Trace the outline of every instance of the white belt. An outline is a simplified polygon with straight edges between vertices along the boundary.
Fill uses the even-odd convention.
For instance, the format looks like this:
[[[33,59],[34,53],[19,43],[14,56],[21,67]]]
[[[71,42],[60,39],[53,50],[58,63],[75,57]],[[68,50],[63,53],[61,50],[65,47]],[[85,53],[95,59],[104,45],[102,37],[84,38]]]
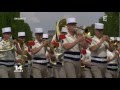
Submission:
[[[117,66],[107,66],[107,68],[117,69],[119,67]]]
[[[68,54],[64,54],[64,56],[75,58],[80,58],[80,55],[74,55]]]
[[[32,60],[32,62],[39,63],[48,63],[48,60]]]
[[[101,61],[107,61],[107,59],[101,58],[95,58],[91,57],[92,60]]]
[[[0,64],[9,65],[14,65],[14,62],[0,62]]]

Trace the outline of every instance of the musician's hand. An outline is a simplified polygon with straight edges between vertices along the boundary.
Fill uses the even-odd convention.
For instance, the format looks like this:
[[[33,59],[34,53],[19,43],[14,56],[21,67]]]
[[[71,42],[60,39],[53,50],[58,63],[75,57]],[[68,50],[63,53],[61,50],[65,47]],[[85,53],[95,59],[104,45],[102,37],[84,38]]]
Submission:
[[[108,41],[109,39],[108,35],[103,35],[102,40],[104,41]]]
[[[14,39],[13,42],[16,46],[18,43],[16,39]]]
[[[115,58],[119,58],[119,52],[115,51]]]
[[[78,36],[77,38],[77,42],[80,42],[85,40],[85,38],[82,34],[82,36]]]
[[[48,46],[49,42],[47,41],[43,41],[43,46]]]
[[[14,62],[18,63],[21,63],[21,59],[19,59]]]

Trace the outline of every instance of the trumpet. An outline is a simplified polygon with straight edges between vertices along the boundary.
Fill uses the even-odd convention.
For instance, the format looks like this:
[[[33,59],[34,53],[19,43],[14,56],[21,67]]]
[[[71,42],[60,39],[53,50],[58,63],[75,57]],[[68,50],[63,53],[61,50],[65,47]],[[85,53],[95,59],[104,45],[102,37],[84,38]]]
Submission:
[[[109,44],[115,51],[118,47],[118,43],[114,41],[115,42],[109,41]]]
[[[83,29],[81,27],[77,27],[75,28],[74,28],[76,36],[78,34],[84,35],[83,34],[85,33]]]
[[[91,33],[92,32],[88,32],[86,33],[84,29],[80,27],[76,27],[75,30],[75,34],[78,35],[84,36],[86,38],[92,38]]]
[[[117,50],[118,48],[118,42],[114,40],[111,40],[109,37],[108,40],[105,42],[108,42],[109,45],[112,50],[113,52],[113,50]]]

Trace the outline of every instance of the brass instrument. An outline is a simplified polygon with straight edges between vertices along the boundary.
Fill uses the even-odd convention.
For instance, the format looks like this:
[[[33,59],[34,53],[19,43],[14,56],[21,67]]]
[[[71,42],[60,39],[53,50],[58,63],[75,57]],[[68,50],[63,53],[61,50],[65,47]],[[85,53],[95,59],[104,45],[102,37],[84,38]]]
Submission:
[[[24,65],[25,63],[26,60],[27,62],[27,56],[26,51],[22,51],[21,60],[21,64]]]
[[[54,50],[55,52],[54,47],[51,43],[50,40],[44,39],[44,37],[42,42],[47,44],[44,46],[45,53],[47,51],[48,52],[53,55],[54,55]],[[56,59],[57,58],[51,57],[50,62],[51,64],[51,62],[55,63]]]
[[[59,42],[60,41],[59,36],[61,33],[62,27],[66,27],[66,20],[67,19],[63,18],[62,19],[57,21],[56,24],[55,37],[54,39],[54,36],[52,40],[56,39],[54,40],[57,42]]]
[[[0,57],[4,57],[5,56],[5,52],[9,51],[13,51],[15,47],[13,43],[13,40],[12,39],[8,39],[10,40],[0,42]]]
[[[115,41],[109,40],[108,41],[108,42],[110,46],[110,48],[111,46],[113,50],[116,50],[118,47],[118,42],[114,40]]]
[[[27,54],[28,56],[26,49],[25,51],[24,42],[21,46],[22,48],[21,61],[20,63],[22,63],[20,64],[24,66],[25,65],[25,61],[27,61]]]
[[[86,33],[84,29],[80,27],[76,27],[75,30],[75,34],[78,35],[82,35],[86,38],[92,38],[91,33],[90,32]]]
[[[84,30],[80,27],[76,27],[75,29],[75,33],[76,35],[79,34],[84,35]]]
[[[50,63],[56,64],[58,58],[60,58],[60,57],[63,53],[61,51],[58,47],[54,47],[50,42],[48,46],[50,48],[49,52],[53,54],[54,55],[56,56],[54,57],[52,57],[50,61],[52,62]],[[56,27],[55,36],[55,40],[56,42],[60,42],[59,36],[61,33],[62,26],[63,27],[67,26],[66,25],[66,19],[64,18],[56,22]],[[54,38],[54,37],[53,36],[53,38]],[[53,40],[53,39],[52,38],[52,40]]]

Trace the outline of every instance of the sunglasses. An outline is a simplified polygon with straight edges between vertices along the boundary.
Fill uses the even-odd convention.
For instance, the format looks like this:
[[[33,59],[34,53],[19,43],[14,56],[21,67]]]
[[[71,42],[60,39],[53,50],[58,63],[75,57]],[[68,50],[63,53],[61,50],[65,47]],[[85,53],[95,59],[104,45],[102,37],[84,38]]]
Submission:
[[[43,33],[36,33],[36,35],[40,35],[39,36],[43,35]]]
[[[78,23],[68,23],[68,25],[76,25]]]
[[[6,33],[2,33],[5,34],[10,35],[12,33],[10,32],[4,32]]]
[[[25,39],[27,37],[24,36],[22,36],[18,38],[22,39]]]
[[[41,38],[44,40],[48,40],[48,38]]]
[[[102,31],[104,30],[102,29],[96,29],[96,30],[101,32]]]

